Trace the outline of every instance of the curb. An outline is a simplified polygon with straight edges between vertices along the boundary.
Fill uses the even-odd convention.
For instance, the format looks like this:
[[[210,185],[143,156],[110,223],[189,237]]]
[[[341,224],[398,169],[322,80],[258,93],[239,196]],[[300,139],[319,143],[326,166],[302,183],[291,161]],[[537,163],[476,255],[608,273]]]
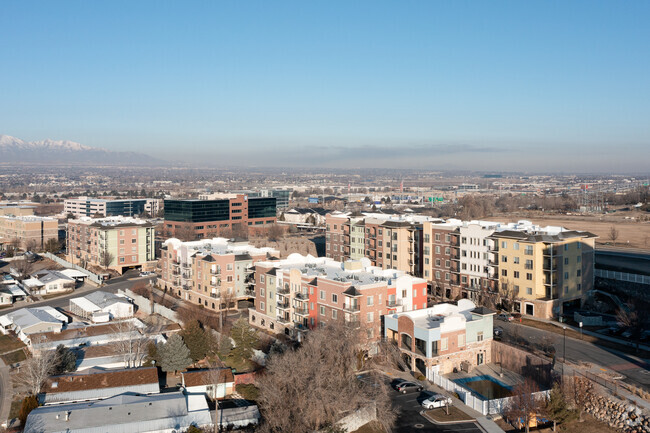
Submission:
[[[432,423],[438,425],[449,425],[465,423],[476,423],[478,419],[471,418],[466,420],[450,421],[437,421],[427,415],[425,410],[419,411],[420,415],[421,415]]]

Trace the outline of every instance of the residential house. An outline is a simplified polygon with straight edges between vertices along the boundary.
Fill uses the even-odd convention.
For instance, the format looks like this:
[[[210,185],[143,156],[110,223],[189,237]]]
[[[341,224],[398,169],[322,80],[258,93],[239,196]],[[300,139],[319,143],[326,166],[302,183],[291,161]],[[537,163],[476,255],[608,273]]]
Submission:
[[[67,276],[60,271],[48,270],[42,270],[32,274],[32,278],[37,279],[40,284],[32,284],[30,281],[30,288],[32,294],[47,295],[67,292],[73,290],[76,286],[76,279]]]
[[[178,391],[169,393],[142,395],[126,393],[102,400],[65,404],[41,406],[29,413],[24,429],[24,433],[60,433],[64,432],[87,433],[101,432],[106,433],[144,433],[185,431],[192,425],[203,427],[213,426],[213,422],[206,399],[201,395],[184,395]]]
[[[123,296],[116,295],[110,292],[96,291],[82,297],[70,299],[69,304],[69,311],[82,318],[91,320],[96,323],[103,322],[114,319],[122,319],[134,316],[134,307],[132,303]]]
[[[53,335],[60,333],[63,327],[68,321],[67,317],[53,308],[48,306],[24,308],[8,313],[0,318],[2,326],[1,330],[5,335],[9,332],[14,332],[25,344],[30,345],[34,337],[49,333]]]
[[[205,370],[197,370],[181,373],[181,381],[182,385],[185,389],[185,393],[192,394],[204,394],[213,400],[218,399],[222,399],[230,395],[234,392],[235,384],[234,376],[231,368],[222,368],[217,371]]]

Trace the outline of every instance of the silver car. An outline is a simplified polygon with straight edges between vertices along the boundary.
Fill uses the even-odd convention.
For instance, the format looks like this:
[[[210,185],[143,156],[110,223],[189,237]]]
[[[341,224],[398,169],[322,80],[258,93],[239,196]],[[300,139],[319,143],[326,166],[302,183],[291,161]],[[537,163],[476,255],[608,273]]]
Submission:
[[[452,405],[452,400],[451,398],[441,394],[434,394],[434,395],[426,399],[422,402],[422,406],[426,409],[430,409],[443,407]]]

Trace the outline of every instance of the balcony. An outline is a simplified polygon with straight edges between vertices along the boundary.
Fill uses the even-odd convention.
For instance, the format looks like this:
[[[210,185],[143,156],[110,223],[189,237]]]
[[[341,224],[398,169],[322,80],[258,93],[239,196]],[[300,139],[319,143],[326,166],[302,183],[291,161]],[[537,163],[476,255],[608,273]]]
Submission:
[[[291,323],[290,320],[284,317],[279,317],[278,316],[277,321],[282,324],[287,324]]]
[[[286,302],[278,302],[277,304],[277,308],[280,309],[289,309],[290,307],[290,305],[288,301],[284,301]]]
[[[491,266],[498,266],[498,264],[499,264],[497,260],[494,260],[492,259],[488,261],[488,265]]]
[[[560,255],[559,253],[559,249],[557,248],[548,248],[544,250],[543,255],[546,256],[556,256]]]
[[[294,298],[298,300],[305,301],[306,301],[310,298],[309,297],[307,293],[299,292],[295,292],[294,294]]]
[[[360,312],[360,305],[356,304],[345,304],[343,308],[344,311],[349,312],[356,313]]]
[[[387,300],[386,302],[386,306],[389,308],[393,308],[399,306],[400,306],[404,303],[403,302],[400,298],[400,300]]]
[[[350,319],[345,321],[346,325],[352,328],[359,328],[360,326],[360,320]]]
[[[287,286],[285,286],[285,287],[277,289],[277,293],[282,295],[286,295],[290,293],[290,288]]]
[[[529,270],[533,270],[533,264],[526,264],[524,265],[525,269]]]
[[[215,275],[220,275],[221,273],[220,269],[218,269],[212,270],[211,268],[210,273],[210,274]]]
[[[218,299],[222,296],[221,295],[220,293],[214,293],[210,294],[210,297],[214,299]]]
[[[294,313],[300,316],[308,316],[309,314],[309,310],[306,308],[295,308],[294,311]]]

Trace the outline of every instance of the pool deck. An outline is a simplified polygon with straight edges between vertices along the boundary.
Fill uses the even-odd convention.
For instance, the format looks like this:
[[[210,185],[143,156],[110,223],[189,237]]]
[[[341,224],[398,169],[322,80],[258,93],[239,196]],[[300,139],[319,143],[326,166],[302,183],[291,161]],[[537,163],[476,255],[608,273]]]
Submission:
[[[525,381],[524,377],[516,373],[502,368],[497,364],[484,364],[473,368],[470,373],[462,372],[456,373],[452,373],[445,375],[446,378],[453,381],[460,379],[470,378],[482,376],[490,376],[508,387],[513,387]]]

